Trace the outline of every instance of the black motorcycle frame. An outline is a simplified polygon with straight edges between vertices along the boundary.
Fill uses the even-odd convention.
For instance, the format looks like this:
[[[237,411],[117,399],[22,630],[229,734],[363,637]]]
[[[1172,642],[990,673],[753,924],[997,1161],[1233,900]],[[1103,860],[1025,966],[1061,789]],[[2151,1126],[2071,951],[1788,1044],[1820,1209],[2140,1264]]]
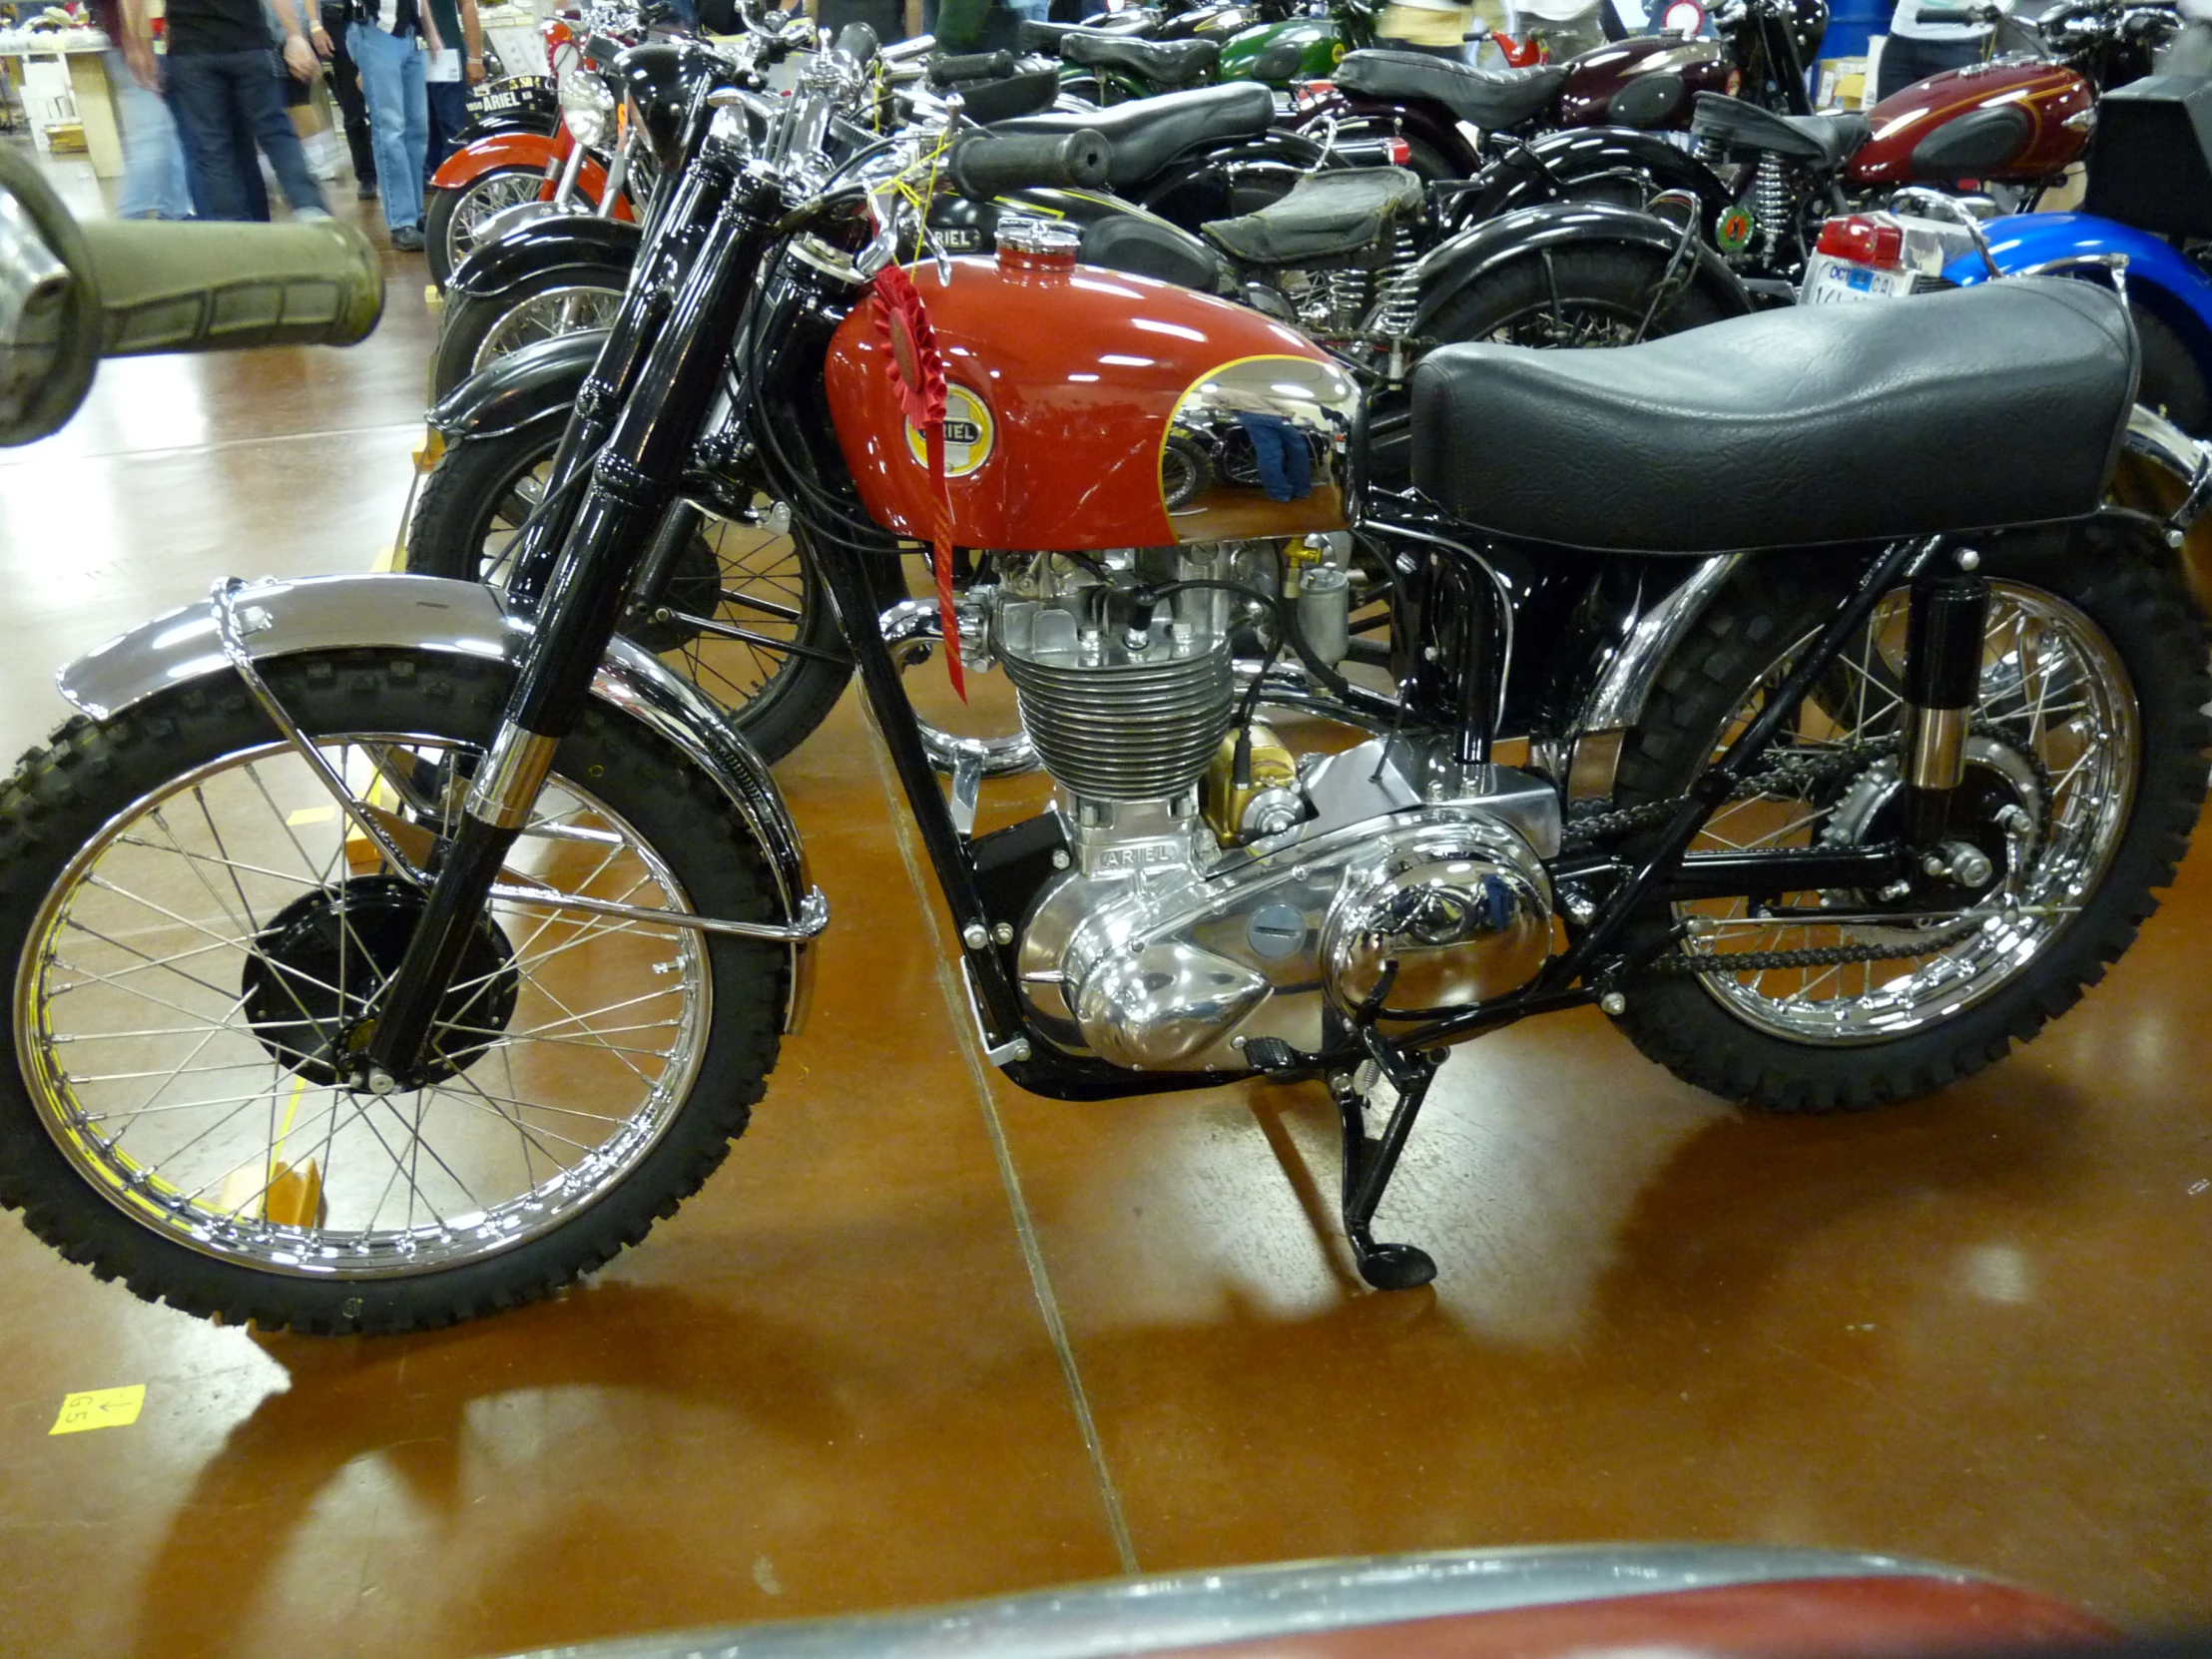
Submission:
[[[902,544],[866,519],[834,434],[820,368],[831,334],[868,289],[853,268],[793,245],[808,231],[854,230],[858,196],[846,192],[787,214],[774,176],[712,146],[672,192],[645,272],[629,292],[573,411],[548,493],[524,534],[509,601],[532,616],[529,643],[457,830],[436,847],[426,908],[367,1039],[358,1085],[380,1093],[405,1084],[425,1051],[435,1011],[557,745],[573,729],[594,671],[692,490],[766,483],[806,526],[865,695],[954,923],[985,1052],[1015,1084],[1048,1098],[1099,1099],[1219,1085],[1220,1074],[1136,1073],[1052,1047],[1024,1016],[1011,940],[1060,840],[1053,814],[975,840],[956,826],[879,623],[879,561],[899,558]],[[1686,849],[1888,592],[1911,580],[1916,639],[1942,634],[1919,621],[1929,574],[1955,575],[1939,538],[1809,554],[1856,577],[1850,594],[1756,719],[1627,851],[1617,835],[1552,861],[1552,879],[1596,895],[1596,909],[1527,986],[1480,1006],[1330,1014],[1322,1053],[1277,1055],[1274,1075],[1326,1077],[1343,1116],[1346,1229],[1370,1284],[1422,1284],[1434,1268],[1412,1247],[1376,1243],[1369,1227],[1444,1045],[1540,1012],[1601,999],[1655,951],[1632,952],[1627,929],[1653,902],[1694,896],[1773,895],[1823,886],[1880,887],[1910,872],[1919,849],[1907,844],[1696,854]],[[1501,733],[1539,730],[1581,663],[1575,648],[1623,617],[1605,615],[1624,563],[1650,564],[1633,586],[1661,589],[1689,560],[1643,559],[1501,540],[1447,519],[1415,493],[1360,495],[1358,434],[1352,492],[1358,533],[1389,570],[1397,702],[1336,686],[1358,723],[1449,734],[1461,763],[1486,763]],[[1352,1077],[1370,1059],[1397,1084],[1400,1097],[1381,1138],[1369,1136]],[[1978,613],[1952,605],[1945,652],[1979,652]],[[1941,830],[1941,802],[1915,819]]]

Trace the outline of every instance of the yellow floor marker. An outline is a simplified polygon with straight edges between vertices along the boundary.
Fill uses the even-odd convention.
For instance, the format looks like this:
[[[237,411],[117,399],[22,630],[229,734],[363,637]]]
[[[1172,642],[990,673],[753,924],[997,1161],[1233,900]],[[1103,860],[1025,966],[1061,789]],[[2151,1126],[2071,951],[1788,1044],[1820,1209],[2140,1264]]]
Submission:
[[[145,1398],[147,1385],[143,1384],[76,1392],[65,1395],[56,1421],[49,1431],[49,1436],[128,1425],[138,1420]]]

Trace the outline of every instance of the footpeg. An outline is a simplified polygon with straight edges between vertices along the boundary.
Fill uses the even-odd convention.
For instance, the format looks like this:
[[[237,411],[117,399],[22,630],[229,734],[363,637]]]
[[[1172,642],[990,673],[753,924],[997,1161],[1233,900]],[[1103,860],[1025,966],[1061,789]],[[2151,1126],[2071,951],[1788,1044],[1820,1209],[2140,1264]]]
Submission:
[[[1281,1038],[1263,1036],[1249,1039],[1244,1046],[1244,1053],[1248,1062],[1259,1071],[1271,1074],[1291,1073],[1307,1069],[1307,1059]]]

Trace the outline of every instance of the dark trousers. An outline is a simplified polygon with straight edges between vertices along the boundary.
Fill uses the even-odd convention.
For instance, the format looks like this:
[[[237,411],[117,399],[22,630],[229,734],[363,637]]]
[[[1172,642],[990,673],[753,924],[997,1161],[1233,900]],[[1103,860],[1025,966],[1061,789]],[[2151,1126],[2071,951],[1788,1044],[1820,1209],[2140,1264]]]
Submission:
[[[344,133],[356,181],[363,186],[374,186],[376,179],[374,155],[365,100],[359,84],[357,68],[347,50],[345,39],[350,20],[348,8],[343,4],[321,6],[321,22],[333,45],[332,55],[325,63],[325,74],[341,114]]]
[[[1891,35],[1884,45],[1878,75],[1877,99],[1885,98],[1927,77],[1979,61],[1982,54],[1981,40],[1955,40],[1934,41]]]
[[[428,135],[426,177],[433,176],[444,161],[460,147],[459,135],[468,122],[467,103],[469,88],[465,81],[433,81],[425,84],[428,121]]]
[[[165,64],[171,109],[188,157],[196,212],[202,219],[225,221],[269,220],[270,208],[255,150],[266,153],[292,208],[323,209],[323,200],[307,166],[299,139],[284,108],[276,53],[261,50],[237,53],[170,55]]]

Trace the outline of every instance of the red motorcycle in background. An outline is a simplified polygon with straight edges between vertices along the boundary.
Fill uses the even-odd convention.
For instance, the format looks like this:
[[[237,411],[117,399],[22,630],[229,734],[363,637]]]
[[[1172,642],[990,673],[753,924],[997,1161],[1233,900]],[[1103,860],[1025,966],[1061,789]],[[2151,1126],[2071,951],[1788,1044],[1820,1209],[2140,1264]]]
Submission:
[[[525,206],[543,213],[583,212],[632,221],[631,176],[641,159],[621,102],[604,77],[618,52],[646,33],[634,17],[604,17],[598,29],[580,29],[573,20],[555,17],[540,25],[551,77],[519,78],[490,87],[470,107],[487,107],[490,119],[436,170],[425,193],[425,252],[431,278],[441,289],[465,254],[488,235],[495,219],[508,226],[532,215],[505,216]]]

